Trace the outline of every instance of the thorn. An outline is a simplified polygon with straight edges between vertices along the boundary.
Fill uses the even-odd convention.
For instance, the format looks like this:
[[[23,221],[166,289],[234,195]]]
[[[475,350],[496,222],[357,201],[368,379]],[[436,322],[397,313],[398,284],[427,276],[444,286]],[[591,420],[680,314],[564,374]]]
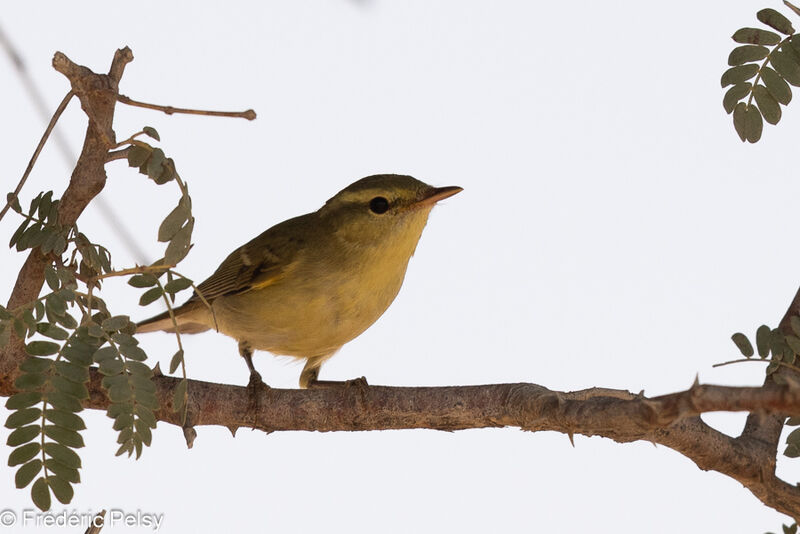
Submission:
[[[162,371],[160,368],[160,362],[156,362],[156,365],[152,368],[153,376],[156,377],[164,376]]]
[[[573,447],[574,448],[575,448],[574,435],[570,430],[567,434],[570,442]]]
[[[237,430],[238,430],[238,426],[234,425],[228,425],[227,427],[228,429],[231,433],[234,438],[235,438]]]
[[[197,435],[197,431],[193,428],[195,427],[187,426],[183,427],[183,431],[186,442],[189,449],[192,449],[194,441]]]
[[[699,379],[699,373],[697,373],[690,389],[693,389],[700,386]]]
[[[654,441],[650,441],[651,443],[654,447],[654,448],[658,448],[658,444]]]
[[[643,389],[636,395],[637,399],[643,399],[645,396],[645,390]]]

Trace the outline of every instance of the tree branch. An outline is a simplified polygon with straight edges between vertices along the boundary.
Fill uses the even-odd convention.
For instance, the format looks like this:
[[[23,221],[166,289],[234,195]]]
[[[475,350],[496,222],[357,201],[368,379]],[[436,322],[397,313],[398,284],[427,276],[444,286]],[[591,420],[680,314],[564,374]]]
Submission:
[[[352,431],[423,428],[450,431],[472,428],[515,427],[528,431],[556,431],[569,435],[602,436],[619,442],[648,441],[670,447],[694,461],[701,469],[718,471],[740,482],[765,504],[795,518],[800,517],[800,489],[777,478],[769,466],[775,450],[760,442],[727,436],[702,423],[698,415],[715,411],[738,411],[800,415],[800,385],[790,381],[788,386],[736,387],[695,384],[686,391],[650,398],[625,391],[595,388],[573,392],[552,391],[542,386],[528,383],[435,387],[407,387],[359,386],[313,390],[274,389],[266,387],[258,393],[258,413],[251,413],[249,390],[245,387],[189,380],[187,427],[206,425],[225,426],[234,433],[241,427],[255,428],[269,433],[276,431]],[[173,411],[172,394],[180,379],[157,375],[154,379],[161,407],[156,414],[158,420],[181,427],[181,414]],[[107,409],[110,402],[101,384],[102,375],[93,367],[88,388],[91,396],[83,405],[90,409]],[[0,396],[14,394],[13,380],[0,379]]]
[[[91,200],[101,191],[105,184],[106,174],[104,166],[109,148],[115,144],[115,135],[112,127],[119,82],[125,67],[133,58],[132,52],[126,47],[116,52],[108,75],[96,74],[87,68],[74,63],[62,53],[56,52],[53,59],[53,67],[69,79],[73,92],[79,99],[89,119],[83,148],[67,188],[61,198],[59,206],[59,223],[63,226],[73,225]],[[13,309],[37,298],[44,282],[44,268],[47,261],[37,248],[30,252],[20,272],[7,304],[8,308]],[[24,341],[12,336],[11,340],[0,352],[0,377],[9,375],[26,355],[20,350]]]

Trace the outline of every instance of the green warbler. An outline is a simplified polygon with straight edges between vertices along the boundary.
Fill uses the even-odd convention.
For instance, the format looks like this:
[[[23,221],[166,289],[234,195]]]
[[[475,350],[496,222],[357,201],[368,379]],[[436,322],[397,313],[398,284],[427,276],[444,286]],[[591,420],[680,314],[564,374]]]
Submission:
[[[414,252],[431,210],[438,201],[460,192],[462,188],[454,186],[435,188],[409,176],[387,174],[366,177],[343,189],[318,210],[277,224],[230,254],[210,277],[198,286],[198,290],[186,303],[173,311],[180,333],[195,333],[214,329],[237,340],[251,374],[251,384],[261,380],[252,363],[252,351],[257,350],[307,359],[299,380],[301,389],[322,383],[318,378],[320,366],[344,345],[362,333],[379,318],[394,300],[402,284],[410,257]],[[138,324],[137,332],[176,331],[172,318],[166,312]]]

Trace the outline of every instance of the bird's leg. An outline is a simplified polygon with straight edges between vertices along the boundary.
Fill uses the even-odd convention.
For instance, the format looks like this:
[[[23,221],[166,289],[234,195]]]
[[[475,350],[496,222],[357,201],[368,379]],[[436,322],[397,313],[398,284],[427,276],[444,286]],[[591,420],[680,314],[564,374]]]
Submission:
[[[250,376],[247,388],[250,399],[248,408],[248,412],[253,412],[253,427],[257,423],[258,413],[260,408],[259,403],[259,389],[270,387],[263,382],[261,375],[256,370],[252,361],[253,350],[246,341],[239,341],[239,353],[244,358],[250,372]]]
[[[318,380],[319,372],[321,365],[330,355],[321,356],[309,357],[301,373],[300,380],[300,389],[307,389],[338,388],[344,387],[348,389],[354,385],[363,391],[368,385],[367,381],[365,377],[361,377],[345,381],[332,381]]]

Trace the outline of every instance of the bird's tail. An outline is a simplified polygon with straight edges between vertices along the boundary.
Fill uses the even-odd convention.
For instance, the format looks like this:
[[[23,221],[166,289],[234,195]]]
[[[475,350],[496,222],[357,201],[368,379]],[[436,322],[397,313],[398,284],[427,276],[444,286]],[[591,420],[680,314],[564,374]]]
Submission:
[[[193,320],[188,314],[181,314],[179,309],[174,310],[175,318],[174,323],[168,310],[167,311],[153,317],[137,323],[137,333],[146,333],[160,331],[171,333],[175,332],[175,321],[177,324],[181,334],[193,334],[203,332],[210,329],[207,325]]]

